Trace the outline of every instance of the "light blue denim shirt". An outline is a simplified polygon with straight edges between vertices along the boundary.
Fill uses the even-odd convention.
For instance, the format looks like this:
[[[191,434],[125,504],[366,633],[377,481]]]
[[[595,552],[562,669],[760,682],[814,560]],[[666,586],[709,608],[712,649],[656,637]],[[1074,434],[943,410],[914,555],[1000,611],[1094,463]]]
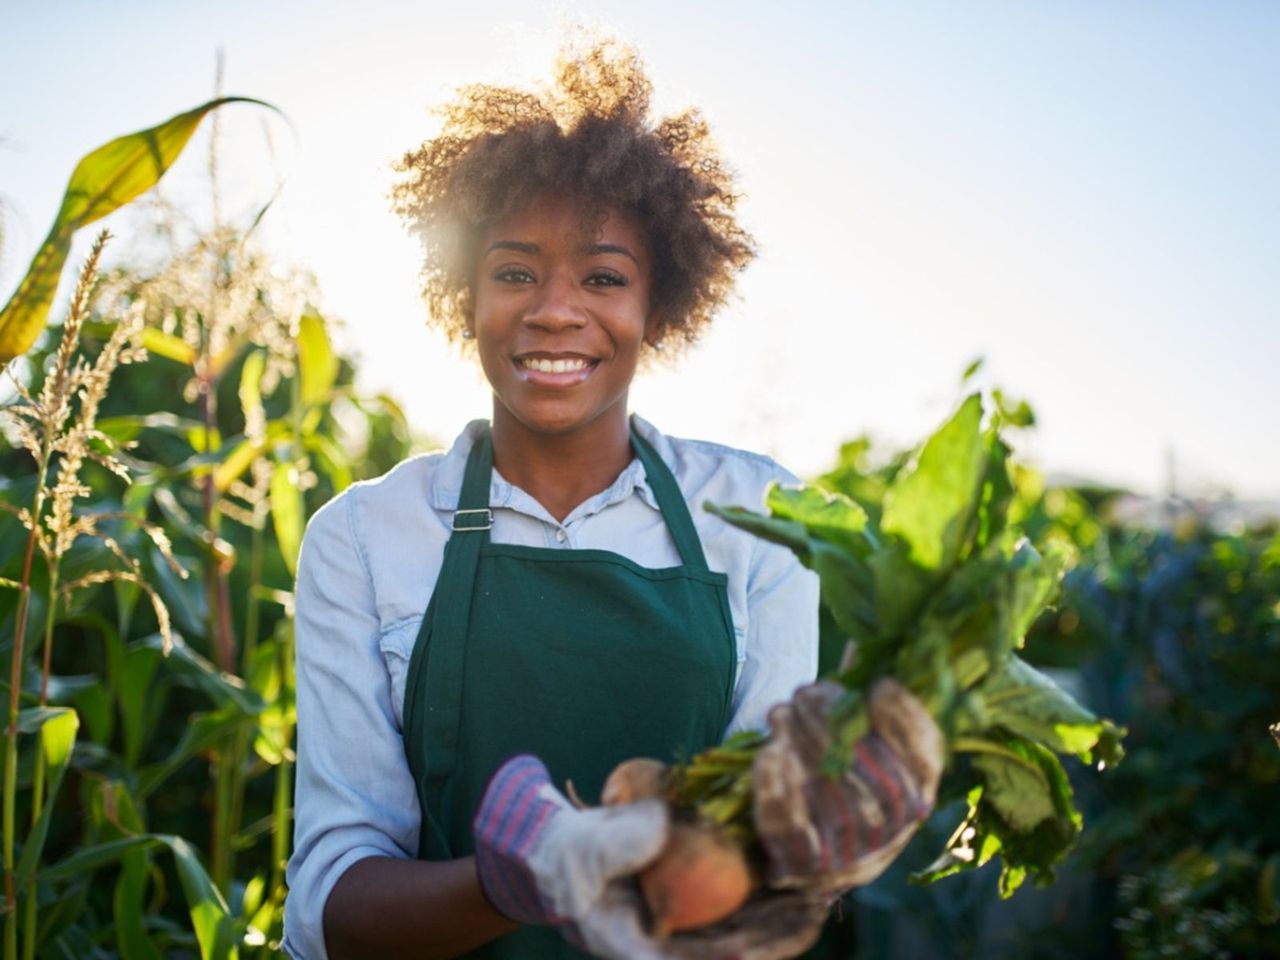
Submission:
[[[447,453],[412,457],[379,479],[352,485],[311,519],[304,539],[296,583],[296,672],[298,727],[294,851],[289,863],[285,950],[295,958],[325,958],[321,913],[333,885],[350,866],[367,857],[414,858],[418,848],[420,816],[415,787],[402,747],[402,713],[409,660],[424,612],[438,575],[476,425],[470,425]],[[816,674],[818,584],[789,551],[741,531],[701,509],[704,502],[760,508],[769,482],[795,483],[796,478],[767,457],[705,442],[670,438],[636,417],[637,428],[670,467],[689,505],[710,569],[725,573],[737,647],[737,677],[728,732],[766,727],[766,711]],[[493,542],[552,548],[611,550],[652,569],[681,564],[639,460],[633,460],[612,485],[557,522],[540,503],[493,471],[490,493]]]

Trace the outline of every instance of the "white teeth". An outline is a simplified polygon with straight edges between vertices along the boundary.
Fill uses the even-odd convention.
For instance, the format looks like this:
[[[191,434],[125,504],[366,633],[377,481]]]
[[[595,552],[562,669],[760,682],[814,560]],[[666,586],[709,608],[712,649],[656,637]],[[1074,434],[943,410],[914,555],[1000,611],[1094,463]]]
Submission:
[[[581,358],[561,359],[552,360],[545,358],[523,358],[522,362],[525,367],[535,371],[547,373],[563,373],[580,371],[587,367],[587,361]]]

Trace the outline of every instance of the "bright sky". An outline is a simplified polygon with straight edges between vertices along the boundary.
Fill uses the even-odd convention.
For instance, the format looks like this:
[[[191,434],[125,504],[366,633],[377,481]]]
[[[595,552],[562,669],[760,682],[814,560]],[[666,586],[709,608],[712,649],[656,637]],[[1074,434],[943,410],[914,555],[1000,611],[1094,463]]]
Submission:
[[[290,116],[297,138],[275,122],[274,139],[286,189],[264,226],[264,239],[285,259],[315,271],[327,311],[342,318],[367,390],[386,389],[403,401],[418,431],[447,441],[466,420],[489,413],[481,375],[425,329],[416,290],[416,248],[386,206],[391,160],[432,132],[428,110],[463,82],[545,82],[563,22],[600,26],[637,45],[648,63],[660,110],[701,106],[742,181],[745,217],[763,252],[741,281],[741,296],[693,355],[636,383],[631,405],[668,432],[767,451],[802,475],[826,468],[841,441],[866,430],[891,444],[918,440],[955,402],[961,369],[978,354],[987,357],[984,379],[1032,402],[1041,422],[1023,451],[1042,467],[1159,492],[1166,488],[1171,450],[1180,490],[1280,499],[1280,129],[1280,4],[1269,2],[1015,2],[616,2],[574,3],[224,0],[174,3],[8,0],[0,9],[0,189],[8,234],[0,272],[0,298],[12,291],[54,215],[68,175],[80,155],[118,135],[152,125],[210,98],[218,47],[225,51],[226,91],[270,100]],[[247,211],[266,197],[273,175],[258,109],[239,105],[223,111],[227,210]],[[201,188],[207,143],[198,138],[163,183],[170,195]],[[125,250],[129,220],[109,220]]]

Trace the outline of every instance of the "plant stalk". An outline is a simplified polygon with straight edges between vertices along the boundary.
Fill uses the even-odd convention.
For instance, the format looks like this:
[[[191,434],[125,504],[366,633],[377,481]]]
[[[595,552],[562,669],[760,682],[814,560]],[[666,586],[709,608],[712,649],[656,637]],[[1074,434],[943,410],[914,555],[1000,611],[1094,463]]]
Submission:
[[[279,917],[283,908],[285,892],[284,881],[286,863],[289,853],[292,792],[290,750],[288,746],[293,740],[291,730],[286,732],[283,738],[286,747],[277,767],[273,803],[272,846],[270,887],[275,916]],[[293,633],[290,629],[285,634],[286,639],[278,645],[277,651],[281,682],[279,697],[289,702],[293,696],[293,685],[289,679],[289,670],[293,657]]]
[[[51,673],[52,638],[55,619],[59,571],[56,563],[51,563],[49,588],[45,622],[40,705],[44,708],[48,703],[48,686]],[[38,901],[38,886],[33,883],[27,892],[24,926],[26,934],[23,945],[23,960],[34,960],[37,937]],[[43,749],[38,747],[35,757],[32,794],[32,830],[39,821],[44,803],[44,794],[46,771],[46,762]]]
[[[228,819],[225,827],[229,845],[228,864],[228,878],[233,877],[236,848],[235,840],[239,836],[243,820],[247,760],[252,746],[253,730],[247,725],[239,725],[232,739],[229,761],[230,770]],[[246,605],[244,634],[241,646],[241,675],[247,680],[251,677],[259,626],[259,605],[258,590],[261,578],[263,536],[260,526],[254,526],[251,531],[250,564],[250,581]]]
[[[30,580],[35,548],[45,500],[44,480],[51,455],[51,442],[46,434],[42,441],[37,487],[33,504],[32,523],[25,551],[19,601],[15,619],[15,633],[11,658],[9,712],[6,735],[3,799],[3,863],[5,875],[5,917],[4,950],[5,960],[17,960],[17,910],[14,865],[18,744],[18,722],[25,636],[30,597]]]

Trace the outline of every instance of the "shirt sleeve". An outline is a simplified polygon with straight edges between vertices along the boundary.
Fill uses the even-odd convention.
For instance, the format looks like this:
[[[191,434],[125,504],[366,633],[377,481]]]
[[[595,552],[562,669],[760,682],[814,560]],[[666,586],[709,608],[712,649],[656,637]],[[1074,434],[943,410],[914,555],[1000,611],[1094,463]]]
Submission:
[[[420,818],[416,793],[393,710],[391,684],[380,650],[380,627],[372,578],[355,532],[356,486],[319,511],[308,525],[299,561],[296,586],[295,650],[296,654],[297,751],[294,850],[286,870],[290,890],[286,904],[284,949],[291,957],[324,960],[323,908],[333,887],[344,872],[357,861],[376,855],[405,859],[416,855]]]
[[[750,729],[763,730],[767,728],[767,712],[773,705],[789,700],[797,687],[814,680],[818,664],[818,616],[819,586],[817,576],[803,566],[793,552],[785,547],[755,539],[755,552],[749,571],[747,587],[747,618],[742,667],[735,690],[732,715],[726,734]]]

